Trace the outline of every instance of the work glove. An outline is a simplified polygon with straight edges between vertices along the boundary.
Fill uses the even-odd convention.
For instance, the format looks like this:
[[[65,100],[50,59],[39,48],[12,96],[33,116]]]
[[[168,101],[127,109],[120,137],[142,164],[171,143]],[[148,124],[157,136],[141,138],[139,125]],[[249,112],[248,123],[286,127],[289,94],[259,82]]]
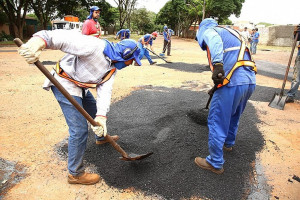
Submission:
[[[104,116],[96,116],[95,121],[99,123],[101,125],[99,126],[94,126],[92,125],[91,127],[95,134],[99,137],[105,137],[107,134],[107,128],[106,124],[107,118]]]
[[[32,37],[29,41],[21,46],[18,51],[19,54],[24,57],[27,63],[31,64],[37,61],[39,58],[41,52],[46,46],[46,42],[45,44],[44,40],[39,37]]]
[[[223,64],[221,63],[215,63],[213,66],[213,70],[212,79],[215,85],[222,84],[224,79],[224,75],[225,75],[223,68]]]

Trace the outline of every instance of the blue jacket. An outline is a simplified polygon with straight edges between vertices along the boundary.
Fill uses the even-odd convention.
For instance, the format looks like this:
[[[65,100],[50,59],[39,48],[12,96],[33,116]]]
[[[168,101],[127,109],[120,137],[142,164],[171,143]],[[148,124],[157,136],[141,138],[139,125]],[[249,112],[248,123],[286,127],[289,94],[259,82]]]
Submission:
[[[125,39],[129,39],[130,37],[130,33],[131,33],[129,29],[121,29],[121,30],[117,32],[116,36],[119,36],[120,34],[120,38],[121,40]]]
[[[153,39],[151,35],[152,34],[147,34],[145,35],[138,40],[138,42],[142,43],[143,44],[142,42],[144,38],[144,40],[145,44],[149,44],[151,47],[153,43]]]
[[[168,41],[172,39],[171,38],[173,31],[172,29],[167,29],[167,32],[165,29],[163,33],[164,39],[164,40]]]
[[[233,47],[240,47],[242,42],[231,33],[227,30],[218,26],[217,22],[213,19],[207,18],[200,23],[199,29],[196,38],[202,50],[206,50],[209,48],[211,59],[212,64],[219,63],[223,63],[224,70],[225,72],[225,77],[231,69],[235,64],[237,60],[239,54],[239,50],[235,50],[229,51],[224,53],[224,50]],[[245,66],[239,68],[235,70],[229,84],[226,86],[232,86],[248,84],[256,84],[255,72],[249,67]],[[245,52],[243,60],[251,60],[249,52]]]

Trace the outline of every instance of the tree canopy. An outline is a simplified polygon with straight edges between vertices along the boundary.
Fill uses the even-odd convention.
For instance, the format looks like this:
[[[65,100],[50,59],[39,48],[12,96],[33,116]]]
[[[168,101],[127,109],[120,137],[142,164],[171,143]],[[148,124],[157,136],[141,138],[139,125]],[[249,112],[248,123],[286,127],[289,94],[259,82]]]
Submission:
[[[200,23],[203,17],[212,17],[218,20],[219,23],[232,23],[228,18],[232,14],[239,16],[241,12],[242,5],[246,0],[169,0],[159,12],[158,15],[145,9],[136,9],[136,4],[138,0],[114,0],[117,6],[118,7],[112,7],[106,0],[67,0],[63,1],[57,0],[47,0],[43,1],[33,0],[0,0],[0,8],[5,14],[9,22],[11,34],[15,37],[23,37],[23,27],[25,23],[25,17],[28,11],[32,10],[45,30],[51,20],[58,18],[62,18],[67,15],[73,15],[79,17],[80,21],[84,21],[88,15],[91,6],[96,5],[102,9],[100,17],[100,24],[105,29],[110,26],[121,28],[129,28],[136,31],[142,32],[151,32],[158,29],[164,25],[167,25],[174,30],[179,35],[185,37],[192,25]],[[6,18],[0,15],[0,19],[4,19]]]

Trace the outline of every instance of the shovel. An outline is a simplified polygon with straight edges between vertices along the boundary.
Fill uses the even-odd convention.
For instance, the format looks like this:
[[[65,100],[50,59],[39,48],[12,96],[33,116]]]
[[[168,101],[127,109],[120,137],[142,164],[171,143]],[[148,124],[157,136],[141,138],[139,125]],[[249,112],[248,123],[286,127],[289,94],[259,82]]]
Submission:
[[[166,60],[160,56],[155,53],[151,50],[146,47],[146,49],[155,55],[163,60],[167,63],[173,63],[171,62]]]
[[[296,45],[296,44],[298,37],[299,32],[296,33],[298,34],[296,34],[292,49],[288,64],[285,75],[283,82],[282,87],[280,94],[279,94],[275,92],[275,93],[270,103],[269,104],[270,107],[282,110],[284,109],[285,104],[287,96],[283,96],[285,86],[288,75],[288,74],[290,67],[292,59]]]
[[[34,63],[45,76],[54,84],[57,88],[73,105],[93,126],[98,126],[101,125],[97,123],[80,105],[65,89],[53,76],[45,67],[39,60]],[[136,154],[128,154],[112,139],[110,135],[106,134],[105,139],[123,156],[119,158],[122,160],[129,161],[140,160],[145,158],[153,154],[153,152],[152,152],[145,154],[140,155]],[[14,41],[17,46],[20,47],[23,43],[19,38],[15,38]]]
[[[207,120],[209,112],[209,105],[212,99],[214,92],[218,89],[218,85],[216,83],[213,88],[208,91],[209,97],[208,102],[207,100],[206,107],[204,108],[202,108],[196,111],[192,111],[188,113],[190,117],[194,119],[195,122],[203,126],[207,126]],[[221,79],[222,75],[220,72],[218,75],[219,79],[220,77]]]

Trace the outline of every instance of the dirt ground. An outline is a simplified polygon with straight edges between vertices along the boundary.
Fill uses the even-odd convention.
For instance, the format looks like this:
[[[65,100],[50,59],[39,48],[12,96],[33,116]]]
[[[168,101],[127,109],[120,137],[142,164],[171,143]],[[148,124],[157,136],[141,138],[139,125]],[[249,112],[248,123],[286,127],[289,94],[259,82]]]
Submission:
[[[90,186],[78,185],[68,185],[67,180],[66,160],[57,155],[56,146],[68,137],[68,129],[61,111],[52,93],[43,90],[41,86],[45,78],[35,66],[27,64],[22,57],[15,52],[16,46],[0,47],[0,92],[1,96],[0,113],[0,177],[2,181],[0,191],[0,199],[125,199],[160,199],[131,188],[121,190],[108,186],[103,179],[98,184]],[[265,145],[262,151],[257,154],[257,158],[253,166],[256,176],[252,179],[257,182],[262,174],[267,179],[266,184],[269,188],[270,194],[268,194],[270,199],[300,199],[300,184],[299,180],[300,172],[300,104],[299,99],[294,104],[286,104],[283,111],[268,107],[268,102],[249,101],[255,108],[261,122],[258,127],[265,140]],[[195,82],[212,87],[211,72],[194,73],[179,71],[175,69],[152,66],[144,58],[142,67],[131,66],[117,73],[111,101],[116,102],[122,99],[141,86],[149,85],[176,88],[185,87],[187,82]],[[166,58],[174,63],[207,64],[206,55],[195,41],[173,38],[171,56]],[[287,65],[290,52],[277,50],[267,51],[259,50],[253,59]],[[281,90],[282,80],[263,76],[257,73],[257,85],[274,88],[274,92]],[[54,62],[60,59],[63,53],[59,51],[45,50],[42,54],[40,60]],[[162,35],[154,43],[155,52],[160,52],[162,45]],[[93,171],[93,166],[89,166],[87,171]],[[50,70],[54,65],[45,65]],[[159,63],[165,63],[159,59],[154,59]],[[290,86],[289,80],[286,85],[287,90]],[[201,199],[196,197],[192,199]]]

